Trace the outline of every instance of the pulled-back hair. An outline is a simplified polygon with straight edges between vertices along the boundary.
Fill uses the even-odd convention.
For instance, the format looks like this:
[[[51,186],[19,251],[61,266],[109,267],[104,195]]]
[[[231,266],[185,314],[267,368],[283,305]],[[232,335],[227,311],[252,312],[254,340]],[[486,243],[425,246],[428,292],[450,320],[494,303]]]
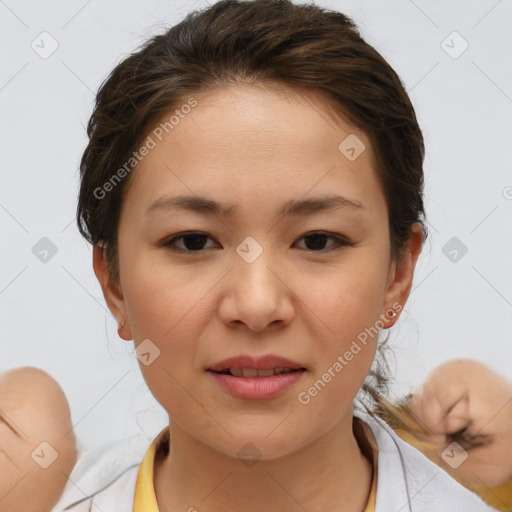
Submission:
[[[121,206],[131,175],[126,166],[150,130],[163,115],[187,103],[194,94],[237,83],[264,85],[274,84],[323,94],[331,114],[345,119],[364,131],[369,138],[375,155],[376,172],[384,194],[388,210],[391,258],[398,261],[415,222],[422,223],[424,242],[428,236],[424,221],[423,182],[424,142],[412,104],[399,77],[382,56],[362,38],[354,22],[346,15],[313,5],[295,5],[289,0],[222,0],[207,8],[188,14],[185,19],[162,34],[154,36],[116,66],[100,87],[87,129],[89,140],[80,163],[81,184],[77,212],[79,231],[89,242],[104,248],[109,271],[113,279],[119,279],[117,235]],[[386,359],[378,359],[363,389],[379,402],[379,390],[385,389],[386,375],[379,367]]]

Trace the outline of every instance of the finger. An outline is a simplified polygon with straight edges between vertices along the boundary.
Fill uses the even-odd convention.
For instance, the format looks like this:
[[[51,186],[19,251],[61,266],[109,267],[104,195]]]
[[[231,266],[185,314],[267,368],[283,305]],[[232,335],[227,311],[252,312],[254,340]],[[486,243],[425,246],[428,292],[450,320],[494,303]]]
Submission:
[[[460,431],[465,428],[467,428],[470,423],[471,419],[469,407],[469,401],[467,396],[463,396],[450,407],[444,418],[444,429],[447,434],[452,434]]]
[[[444,426],[443,422],[444,416],[443,409],[438,399],[436,394],[431,392],[427,388],[423,388],[410,400],[410,408],[415,418],[432,436],[436,436],[440,434],[444,434]]]
[[[427,378],[421,390],[425,401],[434,400],[438,402],[442,410],[442,415],[447,416],[450,410],[463,398],[467,396],[468,392],[468,382],[458,374],[457,368],[450,364],[444,364],[433,371]]]

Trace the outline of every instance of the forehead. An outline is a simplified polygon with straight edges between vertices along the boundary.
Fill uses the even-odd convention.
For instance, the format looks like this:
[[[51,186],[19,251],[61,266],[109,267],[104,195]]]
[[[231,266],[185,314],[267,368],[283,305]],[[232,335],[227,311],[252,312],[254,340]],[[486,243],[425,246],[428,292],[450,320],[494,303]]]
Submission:
[[[335,115],[329,101],[322,94],[277,86],[235,85],[192,95],[197,103],[193,109],[174,109],[161,117],[149,133],[153,147],[132,172],[130,188],[135,187],[139,198],[143,194],[146,202],[156,200],[155,194],[167,187],[174,191],[176,187],[189,194],[210,195],[205,192],[215,190],[217,198],[229,196],[234,200],[248,194],[266,194],[268,201],[289,191],[291,200],[304,196],[310,191],[322,194],[339,192],[358,201],[362,195],[377,195],[381,192],[376,177],[374,156],[369,137],[347,120]],[[355,148],[356,158],[347,158],[347,143]]]
[[[171,115],[173,111],[167,113],[155,122],[155,129],[160,129],[161,135],[156,139],[173,139],[176,145],[182,144],[204,145],[213,146],[219,152],[228,147],[232,152],[234,141],[240,141],[244,144],[235,150],[241,155],[253,148],[261,151],[267,148],[269,153],[277,147],[288,156],[293,151],[298,154],[306,150],[315,152],[320,149],[337,150],[340,142],[349,135],[355,135],[363,142],[368,150],[367,157],[372,155],[370,140],[365,133],[350,122],[346,116],[335,110],[333,101],[328,99],[327,94],[317,90],[306,91],[300,88],[291,88],[277,84],[239,84],[208,90],[193,96],[197,102],[196,106],[180,117]],[[177,113],[182,109],[178,106],[173,112]],[[173,117],[172,126],[167,122]]]

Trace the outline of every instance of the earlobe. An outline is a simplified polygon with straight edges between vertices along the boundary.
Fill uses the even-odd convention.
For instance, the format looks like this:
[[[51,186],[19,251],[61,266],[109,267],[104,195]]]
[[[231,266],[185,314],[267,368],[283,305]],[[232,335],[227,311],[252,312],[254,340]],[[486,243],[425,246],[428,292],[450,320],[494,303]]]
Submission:
[[[400,312],[407,301],[411,290],[415,268],[423,242],[423,228],[419,222],[412,225],[409,238],[407,242],[406,247],[399,260],[392,263],[385,301],[386,310],[395,309],[397,304],[401,305]],[[393,326],[398,319],[399,315],[397,315],[387,322],[386,328]]]
[[[104,297],[108,307],[112,314],[116,319],[119,325],[118,329],[118,333],[121,338],[129,341],[132,337],[125,331],[126,307],[125,302],[120,283],[112,278],[107,268],[105,247],[98,244],[93,246],[93,266],[95,274],[101,286]]]

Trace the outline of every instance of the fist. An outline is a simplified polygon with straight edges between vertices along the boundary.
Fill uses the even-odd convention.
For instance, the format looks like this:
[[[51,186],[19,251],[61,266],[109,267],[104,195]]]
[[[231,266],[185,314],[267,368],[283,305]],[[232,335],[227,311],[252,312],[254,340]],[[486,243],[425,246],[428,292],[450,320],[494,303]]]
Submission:
[[[450,473],[466,485],[483,484],[490,486],[500,485],[512,477],[512,383],[498,375],[485,365],[476,361],[460,359],[450,361],[441,365],[430,374],[424,384],[412,398],[409,405],[415,418],[423,425],[428,433],[426,439],[438,446],[439,464]],[[468,458],[455,469],[440,455],[454,440],[467,452]],[[461,449],[460,453],[465,456]]]

